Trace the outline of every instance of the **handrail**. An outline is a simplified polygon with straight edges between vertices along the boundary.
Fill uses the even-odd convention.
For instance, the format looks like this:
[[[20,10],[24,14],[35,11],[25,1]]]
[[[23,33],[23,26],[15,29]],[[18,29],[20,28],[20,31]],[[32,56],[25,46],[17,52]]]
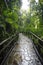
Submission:
[[[0,44],[0,46],[3,45],[4,43],[10,39],[12,40],[7,45],[5,45],[5,47],[4,47],[0,50],[0,55],[2,51],[14,40],[14,37],[13,36],[17,36],[15,34],[3,41],[2,41],[2,43]],[[17,33],[16,33],[17,34]],[[13,38],[12,37],[13,37]],[[12,39],[11,39],[12,38]]]
[[[9,45],[10,45],[10,43],[14,40],[12,39],[7,45],[0,50],[0,55],[2,51]]]
[[[16,38],[18,37],[18,32],[15,33],[17,34],[15,34],[3,41],[2,42],[0,45],[0,47],[3,46],[4,43],[5,45],[0,51],[0,56],[2,57],[1,53],[2,54],[5,55],[5,57],[4,55],[2,59],[1,57],[1,61],[0,64],[3,65],[4,62],[7,57],[9,52],[11,48],[13,49],[14,42],[16,42]],[[7,48],[9,50],[6,52]],[[5,43],[6,41],[7,43],[7,44]],[[5,53],[3,53],[4,51]],[[7,42],[7,41],[8,41],[9,42]]]
[[[42,43],[40,44],[41,43],[37,44],[41,47],[39,48],[43,48],[43,45],[40,45],[42,44],[43,44],[43,43],[43,40],[36,35],[32,32],[30,31],[29,33],[33,35],[35,37],[42,42]],[[43,58],[41,57],[40,57],[39,53],[36,48],[38,47],[34,47],[39,58],[42,64],[43,65]],[[34,44],[34,46],[35,46],[35,45]]]
[[[29,31],[27,32],[23,32],[26,33],[30,33],[31,34],[38,39],[43,42],[43,40],[35,34],[33,32]]]
[[[10,39],[14,36],[15,36],[15,34],[10,37],[6,39],[0,43],[0,46]],[[16,34],[17,34],[17,33],[16,32]]]
[[[33,33],[32,32],[28,32],[30,33],[38,39],[43,42],[43,40]]]
[[[33,40],[35,39],[34,38],[37,39],[39,44],[38,43],[35,47],[35,41],[34,41],[33,42],[33,46],[39,59],[40,60],[42,65],[43,65],[43,59],[40,52],[39,51],[40,47],[41,48],[43,49],[43,40],[37,36],[37,35],[30,31],[26,32],[22,32],[24,33],[27,33],[27,36],[29,34],[31,39],[32,39],[31,35],[32,37],[33,35]],[[41,41],[41,45],[40,43]],[[39,50],[38,48],[39,46]]]
[[[41,41],[42,43],[43,41],[43,40],[36,35],[30,31],[29,33],[33,35],[35,37]],[[43,43],[39,44],[38,44],[42,49],[43,47],[42,45]]]

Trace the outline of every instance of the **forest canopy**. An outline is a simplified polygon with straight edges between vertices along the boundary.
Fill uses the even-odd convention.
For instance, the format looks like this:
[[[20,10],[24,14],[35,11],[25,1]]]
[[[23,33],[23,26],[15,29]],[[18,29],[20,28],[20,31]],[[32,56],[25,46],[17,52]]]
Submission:
[[[43,38],[43,0],[27,0],[27,1],[26,0],[25,1],[24,0],[0,0],[0,39],[1,39],[1,41],[9,37],[9,36],[11,36],[12,34],[16,33],[16,31],[19,31],[19,32],[28,32],[28,31],[31,31],[34,32],[36,35],[38,35],[40,38]],[[27,3],[26,5],[25,3]],[[25,5],[25,7],[23,7]],[[24,3],[23,3],[24,2]],[[28,5],[27,5],[28,4]],[[27,6],[28,6],[28,7]],[[26,8],[27,7],[27,8]],[[23,9],[22,9],[23,8]]]

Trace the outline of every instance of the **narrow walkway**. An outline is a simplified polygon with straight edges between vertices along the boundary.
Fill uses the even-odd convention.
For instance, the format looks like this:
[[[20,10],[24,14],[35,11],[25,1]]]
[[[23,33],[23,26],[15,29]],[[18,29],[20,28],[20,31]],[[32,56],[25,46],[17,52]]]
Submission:
[[[18,41],[13,50],[6,63],[6,65],[41,65],[41,64],[37,56],[33,47],[32,42],[29,38],[25,36],[21,33],[20,32]]]

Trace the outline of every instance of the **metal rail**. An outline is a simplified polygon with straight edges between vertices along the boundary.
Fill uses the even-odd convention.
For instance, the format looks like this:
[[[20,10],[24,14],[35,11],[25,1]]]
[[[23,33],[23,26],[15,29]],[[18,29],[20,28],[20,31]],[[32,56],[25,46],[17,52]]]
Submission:
[[[41,61],[42,65],[43,65],[43,58],[41,56],[39,51],[41,47],[43,49],[43,40],[33,33],[33,32],[28,32],[29,34],[32,34],[30,36],[33,36],[35,39],[38,39],[38,42],[39,44],[38,44],[38,47],[35,45],[35,42],[33,41],[34,44],[33,45],[37,55],[38,55],[39,60]],[[39,48],[39,50],[37,48]],[[31,37],[32,40],[32,37]],[[39,42],[39,41],[41,41]],[[36,42],[37,43],[37,42]],[[41,43],[40,43],[41,42]],[[40,48],[39,47],[40,47]]]
[[[10,39],[15,36],[15,34],[11,36],[0,43],[1,46],[3,44]]]
[[[32,32],[28,32],[38,39],[43,42],[43,40],[39,37],[33,33]]]
[[[0,42],[0,47],[3,47],[1,48],[0,49],[0,65],[4,65],[4,63],[10,53],[14,46],[14,45],[18,38],[18,33],[15,34],[3,41],[2,42],[1,44]]]
[[[40,52],[39,53],[41,47],[43,50],[43,40],[37,36],[37,35],[30,31],[26,32],[22,32],[24,33],[29,37],[30,35],[30,37],[33,41],[34,45],[33,43],[33,45],[37,55],[42,64],[43,65],[43,59]],[[37,42],[36,43],[35,41],[37,38],[38,42],[38,45],[35,45],[35,42],[36,44]],[[41,43],[40,44],[40,42],[41,42]]]
[[[39,40],[40,40],[41,44],[40,43],[38,44],[42,49],[43,47],[43,40],[33,33],[31,32],[29,32],[29,33]]]

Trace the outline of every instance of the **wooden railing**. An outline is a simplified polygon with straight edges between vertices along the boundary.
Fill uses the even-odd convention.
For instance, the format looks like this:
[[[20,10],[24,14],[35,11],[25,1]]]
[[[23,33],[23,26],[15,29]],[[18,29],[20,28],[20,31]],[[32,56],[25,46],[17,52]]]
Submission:
[[[14,46],[16,41],[17,41],[18,37],[18,33],[17,33],[13,35],[0,43],[0,65],[4,65],[5,61],[12,50]]]

